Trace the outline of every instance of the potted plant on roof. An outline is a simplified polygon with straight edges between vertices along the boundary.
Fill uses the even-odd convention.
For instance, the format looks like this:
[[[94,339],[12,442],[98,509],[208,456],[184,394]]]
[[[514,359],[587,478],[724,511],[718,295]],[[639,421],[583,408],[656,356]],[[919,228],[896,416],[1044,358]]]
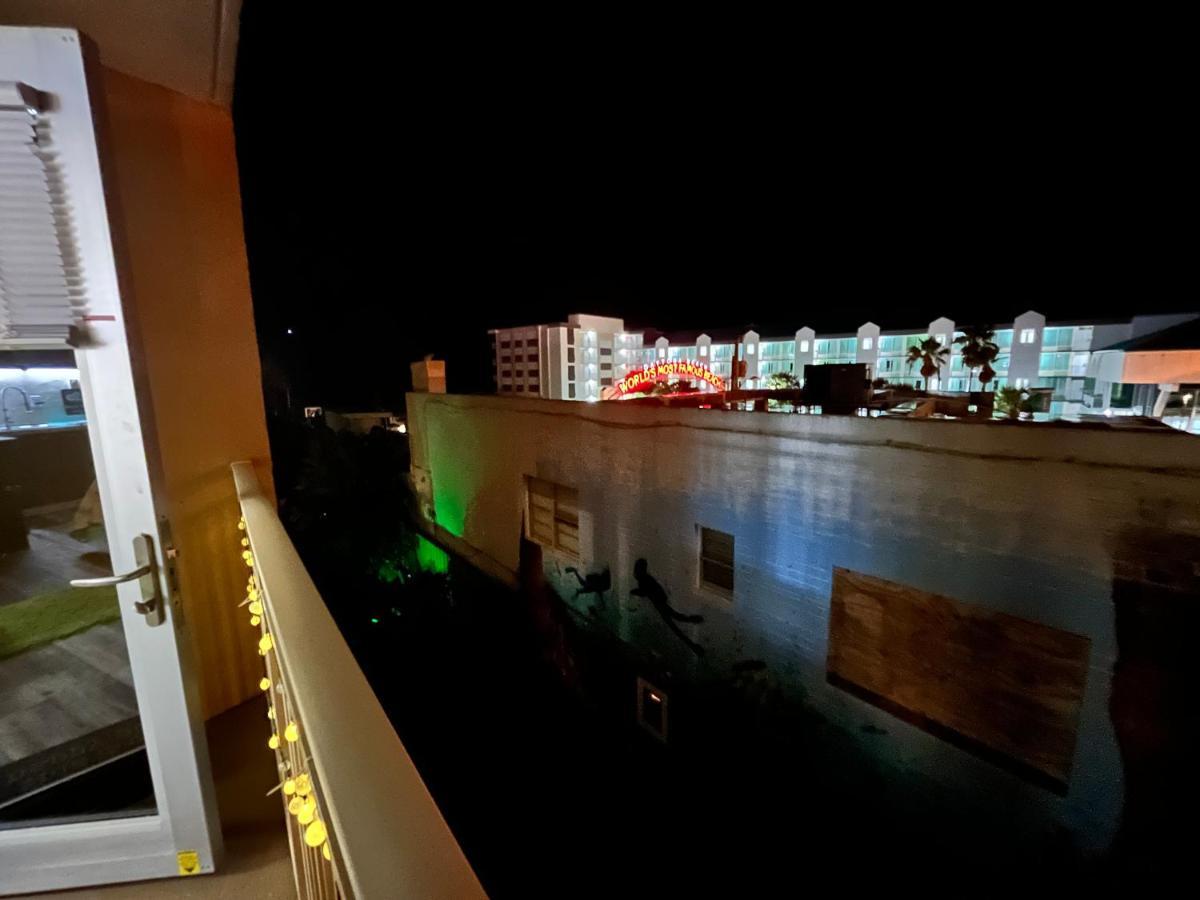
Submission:
[[[1006,414],[1007,418],[1011,420],[1017,420],[1026,415],[1032,417],[1033,413],[1041,411],[1040,398],[1034,396],[1028,389],[1007,386],[1001,388],[997,393],[997,407]]]

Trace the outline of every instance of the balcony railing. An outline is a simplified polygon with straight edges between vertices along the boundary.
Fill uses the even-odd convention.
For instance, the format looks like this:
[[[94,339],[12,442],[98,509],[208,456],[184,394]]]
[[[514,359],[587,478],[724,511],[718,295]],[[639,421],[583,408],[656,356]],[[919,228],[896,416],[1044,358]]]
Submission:
[[[339,631],[278,518],[272,501],[263,495],[251,464],[242,462],[231,466],[242,510],[243,552],[249,572],[246,614],[257,619],[258,632],[248,632],[246,640],[258,640],[265,664],[264,690],[268,692],[273,715],[270,745],[276,754],[298,895],[302,898],[344,897],[371,900],[378,898],[483,898],[484,892]]]

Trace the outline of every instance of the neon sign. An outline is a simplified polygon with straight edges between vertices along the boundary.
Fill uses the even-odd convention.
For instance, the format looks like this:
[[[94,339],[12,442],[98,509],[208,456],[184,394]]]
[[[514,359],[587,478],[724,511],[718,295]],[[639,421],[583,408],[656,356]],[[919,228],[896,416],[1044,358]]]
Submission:
[[[643,392],[653,386],[656,382],[670,380],[681,380],[698,381],[709,385],[717,391],[725,391],[725,384],[722,378],[703,365],[686,360],[655,363],[633,372],[614,384],[614,397],[619,398],[631,394]]]

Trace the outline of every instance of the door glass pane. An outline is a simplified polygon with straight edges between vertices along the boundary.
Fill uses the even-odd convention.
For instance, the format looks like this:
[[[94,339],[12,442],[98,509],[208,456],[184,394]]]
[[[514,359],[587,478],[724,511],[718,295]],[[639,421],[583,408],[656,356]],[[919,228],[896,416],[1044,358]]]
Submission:
[[[155,806],[126,644],[115,588],[72,588],[69,580],[113,575],[73,351],[0,350],[0,741],[0,829],[153,813]]]

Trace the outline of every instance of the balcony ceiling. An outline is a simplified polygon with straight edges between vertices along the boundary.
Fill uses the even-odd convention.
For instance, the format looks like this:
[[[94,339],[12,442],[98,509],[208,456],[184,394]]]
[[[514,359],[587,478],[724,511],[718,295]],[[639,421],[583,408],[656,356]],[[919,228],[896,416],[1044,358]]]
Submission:
[[[0,24],[15,25],[74,27],[97,43],[103,65],[201,100],[227,107],[231,104],[241,0],[44,0],[0,0]]]

